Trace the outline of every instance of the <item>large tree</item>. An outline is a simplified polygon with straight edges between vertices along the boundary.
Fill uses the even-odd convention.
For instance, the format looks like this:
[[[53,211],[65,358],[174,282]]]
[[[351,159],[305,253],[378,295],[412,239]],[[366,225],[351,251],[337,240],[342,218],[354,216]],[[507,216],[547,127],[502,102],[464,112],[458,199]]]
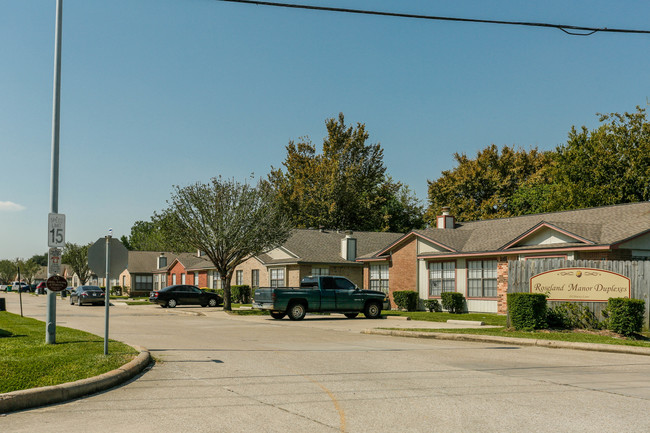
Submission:
[[[454,158],[457,164],[455,169],[443,171],[441,177],[434,181],[428,181],[429,207],[426,214],[426,221],[435,225],[436,217],[444,206],[448,206],[459,221],[466,221],[505,217],[528,212],[520,204],[520,208],[514,209],[510,201],[511,197],[521,186],[541,175],[542,169],[552,163],[553,155],[549,152],[541,152],[534,148],[529,151],[504,146],[500,149],[494,144],[478,152],[476,158],[473,159],[464,154],[455,153]]]
[[[231,310],[230,284],[235,268],[250,256],[258,255],[279,246],[288,239],[292,227],[289,219],[280,209],[270,185],[264,181],[260,181],[256,186],[216,177],[208,183],[197,183],[184,187],[175,186],[168,204],[168,208],[153,217],[160,224],[167,240],[180,247],[173,250],[179,251],[189,246],[205,253],[219,273],[224,291],[224,310]]]
[[[147,251],[168,251],[177,246],[171,244],[162,230],[163,222],[153,217],[150,221],[137,221],[133,224],[129,237],[122,236],[121,241],[128,250]],[[186,248],[181,251],[186,251]]]
[[[80,281],[80,285],[84,285],[91,275],[91,271],[88,264],[88,249],[91,244],[80,246],[76,244],[67,242],[64,248],[61,262],[70,266],[72,270],[78,277]]]
[[[322,227],[371,231],[390,230],[397,228],[409,230],[411,220],[404,218],[404,212],[420,212],[411,219],[417,224],[421,215],[421,210],[414,196],[399,183],[395,183],[386,176],[386,168],[383,162],[383,150],[380,145],[367,143],[369,136],[364,124],[359,123],[355,126],[347,126],[342,112],[337,119],[331,118],[326,121],[327,135],[323,142],[321,153],[317,153],[317,147],[306,137],[297,143],[292,141],[286,146],[287,156],[283,163],[284,169],[273,169],[268,178],[276,190],[281,207],[291,218],[296,227]]]
[[[37,272],[41,269],[41,265],[32,259],[24,260],[17,258],[14,263],[15,267],[19,269],[21,278],[27,282],[27,284],[32,284],[33,279]]]
[[[0,261],[0,279],[3,283],[8,284],[15,278],[16,272],[16,268],[13,262],[9,260],[4,259]]]

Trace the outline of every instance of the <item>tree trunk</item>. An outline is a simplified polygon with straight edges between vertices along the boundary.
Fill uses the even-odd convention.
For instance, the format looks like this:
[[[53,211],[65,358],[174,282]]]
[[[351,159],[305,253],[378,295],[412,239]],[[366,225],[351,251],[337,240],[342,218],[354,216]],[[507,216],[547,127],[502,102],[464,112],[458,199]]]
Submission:
[[[221,282],[222,280],[222,286],[224,293],[224,303],[223,310],[226,311],[232,311],[231,302],[230,277],[229,279],[226,275],[226,277],[222,277]]]

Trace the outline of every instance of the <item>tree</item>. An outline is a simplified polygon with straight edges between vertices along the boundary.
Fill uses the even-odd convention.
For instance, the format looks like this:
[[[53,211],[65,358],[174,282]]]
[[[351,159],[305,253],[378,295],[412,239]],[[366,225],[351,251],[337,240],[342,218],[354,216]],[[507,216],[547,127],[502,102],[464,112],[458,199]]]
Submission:
[[[327,137],[323,140],[322,153],[317,154],[315,145],[305,138],[297,143],[291,141],[286,148],[287,156],[283,163],[284,169],[273,169],[269,178],[277,193],[277,198],[283,210],[290,215],[296,227],[321,227],[373,231],[401,226],[409,221],[403,216],[404,211],[421,212],[413,218],[416,222],[422,213],[414,196],[404,190],[400,183],[394,183],[386,175],[386,168],[383,162],[383,150],[379,144],[367,144],[369,137],[364,124],[357,123],[356,127],[346,126],[342,112],[337,119],[326,120]]]
[[[77,275],[80,281],[80,285],[84,285],[90,277],[91,273],[88,263],[88,249],[91,244],[82,246],[72,243],[66,242],[61,260],[62,263],[70,265],[73,273]]]
[[[579,131],[573,126],[569,134],[567,144],[557,147],[556,163],[553,170],[554,183],[545,199],[550,202],[554,210],[572,209],[644,201],[650,200],[650,123],[648,123],[645,110],[638,107],[636,113],[620,113],[600,114],[599,121],[603,124],[591,132],[584,125]]]
[[[169,251],[180,246],[178,245],[173,245],[166,236],[162,227],[166,222],[159,220],[160,216],[157,218],[152,216],[151,221],[136,221],[131,228],[130,237],[122,236],[121,241],[128,250],[145,251]],[[188,245],[179,251],[188,251],[191,249]]]
[[[15,265],[20,271],[21,278],[31,285],[35,275],[41,268],[41,266],[31,258],[26,261],[19,259],[15,259]]]
[[[29,259],[36,263],[40,266],[47,266],[48,264],[48,253],[45,253],[41,255],[34,255]]]
[[[434,181],[428,181],[429,187],[428,191],[429,205],[425,218],[430,224],[435,224],[436,217],[444,206],[448,206],[459,221],[468,221],[481,219],[500,218],[529,212],[525,207],[526,203],[522,201],[514,210],[510,199],[520,186],[533,181],[537,176],[541,176],[542,169],[552,163],[553,155],[549,152],[539,152],[536,147],[528,151],[503,146],[501,150],[493,144],[478,152],[474,160],[463,154],[454,153],[457,166],[452,170],[443,171],[441,177]]]
[[[9,260],[3,259],[5,260],[0,260],[0,279],[6,284],[11,282],[14,278],[16,274],[16,268],[14,264]]]
[[[292,227],[290,222],[274,198],[274,192],[267,182],[261,181],[255,186],[217,177],[205,184],[200,182],[184,187],[175,186],[167,209],[154,216],[154,220],[159,223],[165,236],[174,245],[178,245],[172,250],[179,251],[189,246],[205,253],[220,274],[224,291],[224,310],[231,310],[230,286],[233,273],[236,267],[249,257],[268,251],[282,244],[288,239]]]

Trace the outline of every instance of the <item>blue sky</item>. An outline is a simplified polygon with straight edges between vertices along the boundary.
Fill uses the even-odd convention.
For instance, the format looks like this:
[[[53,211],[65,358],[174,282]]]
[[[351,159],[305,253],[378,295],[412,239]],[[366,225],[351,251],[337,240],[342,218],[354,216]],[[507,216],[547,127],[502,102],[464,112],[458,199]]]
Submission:
[[[283,9],[203,0],[64,0],[59,212],[66,215],[66,240],[81,244],[95,241],[113,227],[114,236],[128,235],[134,220],[148,220],[154,211],[164,208],[173,185],[185,185],[220,175],[244,180],[252,173],[263,176],[283,162],[287,142],[307,136],[319,146],[325,134],[324,120],[344,112],[347,123],[365,122],[372,142],[382,143],[389,175],[411,187],[426,205],[427,181],[437,179],[443,170],[453,168],[453,152],[472,154],[490,144],[552,149],[565,141],[571,125],[597,127],[596,113],[633,111],[650,99],[650,35],[597,34],[579,38],[551,29],[428,21]],[[55,0],[2,0],[0,30],[0,258],[28,257],[47,251],[47,215],[49,211]],[[472,18],[545,22],[596,27],[649,29],[650,1],[546,1],[304,0],[305,4]]]

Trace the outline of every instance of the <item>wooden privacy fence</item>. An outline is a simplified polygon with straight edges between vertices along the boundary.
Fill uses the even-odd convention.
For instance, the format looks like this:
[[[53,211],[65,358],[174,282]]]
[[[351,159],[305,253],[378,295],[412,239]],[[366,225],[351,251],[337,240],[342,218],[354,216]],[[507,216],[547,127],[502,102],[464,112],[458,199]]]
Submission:
[[[530,278],[541,273],[557,269],[570,268],[591,268],[614,272],[629,278],[631,283],[631,298],[645,300],[644,327],[650,328],[649,302],[650,298],[650,261],[607,261],[585,260],[569,260],[555,258],[551,259],[539,259],[524,261],[509,261],[508,272],[508,293],[530,293]],[[591,309],[598,317],[602,318],[602,310],[606,308],[608,302],[575,302],[579,304],[584,305]],[[560,303],[560,301],[549,301],[549,306]]]

